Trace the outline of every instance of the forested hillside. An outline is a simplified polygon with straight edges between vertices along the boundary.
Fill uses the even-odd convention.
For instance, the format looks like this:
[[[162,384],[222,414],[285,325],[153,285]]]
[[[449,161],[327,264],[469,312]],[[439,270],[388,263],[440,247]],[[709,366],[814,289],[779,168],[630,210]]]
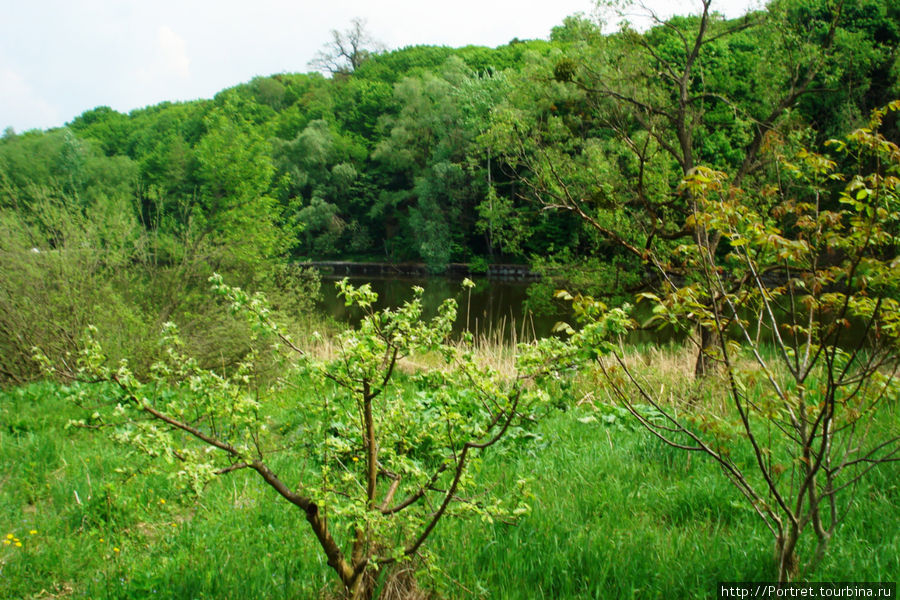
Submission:
[[[354,71],[348,68],[328,78],[316,73],[263,76],[223,91],[210,100],[152,106],[124,115],[104,107],[89,110],[62,129],[18,135],[8,131],[0,146],[4,207],[28,214],[38,188],[86,207],[102,199],[129,204],[147,229],[166,236],[192,223],[198,235],[210,235],[245,258],[280,256],[316,258],[337,257],[425,261],[439,271],[448,261],[519,260],[567,251],[566,258],[596,254],[600,242],[584,232],[578,220],[537,211],[532,204],[542,191],[531,188],[536,146],[579,164],[578,175],[566,184],[594,210],[621,209],[619,218],[632,229],[635,209],[646,215],[689,169],[701,164],[746,176],[760,171],[762,135],[777,131],[784,140],[822,141],[859,125],[869,111],[897,96],[898,6],[885,0],[845,3],[837,12],[830,2],[786,0],[738,20],[679,18],[641,34],[631,31],[602,36],[594,23],[577,16],[552,29],[549,41],[516,41],[498,48],[414,47],[368,55]],[[664,205],[656,216],[667,226]]]
[[[5,132],[0,142],[0,465],[0,596],[14,598],[381,598],[709,598],[751,594],[750,589],[799,595],[816,583],[820,596],[891,595],[900,566],[900,107],[900,4],[895,0],[777,0],[736,20],[720,17],[713,0],[699,0],[696,13],[611,32],[579,14],[552,28],[547,40],[513,41],[499,48],[421,46],[382,51],[356,20],[309,64],[322,72],[262,75],[207,99],[151,106],[124,114],[100,106],[51,131]],[[533,270],[513,301],[493,277],[430,277],[403,298],[345,278],[337,283],[333,318],[318,306],[325,260],[423,263],[432,274],[486,272],[491,264],[526,263]],[[540,306],[559,310],[543,333],[532,318]],[[507,311],[528,284],[529,313]],[[472,300],[483,291],[492,296],[482,312]]]
[[[889,0],[776,0],[765,10],[730,21],[717,16],[714,4],[700,16],[676,17],[641,33],[627,28],[606,36],[593,21],[578,15],[553,28],[547,41],[514,41],[497,48],[410,47],[392,51],[362,51],[350,61],[334,64],[329,78],[319,73],[263,75],[204,100],[156,105],[122,114],[103,106],[87,111],[62,128],[17,134],[8,128],[0,142],[0,202],[3,236],[4,343],[18,357],[39,341],[21,332],[49,321],[69,320],[59,330],[72,331],[105,319],[156,327],[161,321],[198,310],[188,294],[214,270],[230,274],[231,282],[269,287],[298,277],[286,264],[305,259],[420,261],[439,273],[451,262],[467,262],[477,269],[491,262],[528,262],[561,276],[569,287],[607,295],[635,291],[655,277],[646,256],[663,256],[693,232],[684,227],[687,205],[678,185],[701,164],[728,173],[734,185],[761,191],[778,177],[770,165],[803,145],[815,146],[862,125],[870,110],[900,95],[897,48],[900,37],[900,6]],[[96,318],[85,314],[101,298],[115,307]],[[58,287],[36,283],[44,269],[55,269]],[[5,365],[6,378],[20,378],[23,366]],[[896,138],[896,125],[889,118],[884,134]],[[54,251],[69,257],[52,266]]]

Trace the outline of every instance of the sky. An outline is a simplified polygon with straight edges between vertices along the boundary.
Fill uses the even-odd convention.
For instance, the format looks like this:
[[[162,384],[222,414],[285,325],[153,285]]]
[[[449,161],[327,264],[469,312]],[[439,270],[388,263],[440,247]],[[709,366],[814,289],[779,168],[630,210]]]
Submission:
[[[518,39],[548,38],[551,29],[572,14],[598,15],[593,0],[457,0],[437,2],[420,0],[157,0],[0,0],[3,18],[0,24],[0,131],[10,126],[17,132],[61,126],[90,108],[107,105],[121,113],[166,101],[182,101],[211,97],[221,90],[263,75],[310,71],[309,62],[330,39],[330,31],[348,29],[353,18],[363,18],[372,37],[389,49],[421,44],[459,46],[472,44],[494,47]],[[700,2],[696,0],[646,0],[661,15],[696,13]],[[714,0],[713,8],[729,17],[737,17],[761,0]],[[608,24],[619,20],[608,14]]]

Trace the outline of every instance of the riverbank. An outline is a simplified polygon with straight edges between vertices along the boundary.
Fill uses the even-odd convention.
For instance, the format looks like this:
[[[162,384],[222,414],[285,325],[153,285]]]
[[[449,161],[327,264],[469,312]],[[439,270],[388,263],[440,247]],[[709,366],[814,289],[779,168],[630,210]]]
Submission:
[[[324,261],[308,261],[299,263],[300,266],[315,268],[324,275],[359,277],[370,276],[387,277],[391,276],[410,277],[426,277],[434,275],[456,278],[477,276],[492,279],[518,281],[535,281],[540,279],[541,275],[522,264],[487,264],[483,270],[466,263],[448,263],[446,270],[438,274],[429,269],[425,263],[404,262],[400,263],[386,262]]]

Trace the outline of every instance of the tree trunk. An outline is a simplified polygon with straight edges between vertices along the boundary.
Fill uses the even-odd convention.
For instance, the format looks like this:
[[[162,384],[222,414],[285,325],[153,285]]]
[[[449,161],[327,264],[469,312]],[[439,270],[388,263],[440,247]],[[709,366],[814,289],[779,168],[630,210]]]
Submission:
[[[700,343],[694,371],[695,378],[701,378],[713,372],[715,365],[714,359],[709,355],[709,351],[716,345],[716,337],[712,331],[706,328],[700,327]]]
[[[358,576],[355,582],[351,587],[347,589],[347,597],[351,600],[371,600],[374,591],[371,579],[366,572],[364,572]]]
[[[792,576],[796,573],[798,564],[795,551],[799,533],[795,525],[791,525],[787,532],[778,537],[776,541],[776,558],[778,569],[778,583],[786,583],[790,581]]]

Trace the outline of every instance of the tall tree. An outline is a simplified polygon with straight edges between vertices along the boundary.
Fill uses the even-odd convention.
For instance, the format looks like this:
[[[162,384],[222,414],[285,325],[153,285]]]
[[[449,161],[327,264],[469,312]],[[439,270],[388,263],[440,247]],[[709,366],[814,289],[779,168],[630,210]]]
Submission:
[[[569,28],[569,52],[534,69],[532,88],[521,91],[513,104],[498,112],[493,142],[528,190],[543,206],[575,214],[602,239],[609,257],[623,257],[645,273],[636,286],[652,285],[662,273],[683,277],[687,272],[671,251],[683,241],[700,236],[714,251],[719,237],[684,218],[692,208],[692,196],[679,183],[701,163],[734,173],[731,183],[736,186],[762,173],[760,153],[767,135],[798,128],[803,123],[790,113],[805,96],[841,93],[846,66],[834,42],[846,32],[843,1],[815,0],[816,11],[801,10],[810,3],[783,0],[773,3],[767,12],[752,13],[740,19],[726,20],[712,10],[713,0],[699,0],[699,15],[664,20],[649,11],[654,27],[642,34],[626,26],[620,33],[599,39],[588,29]],[[707,371],[706,353],[699,353],[696,370],[699,375]],[[709,330],[699,329],[701,349],[712,340]]]
[[[334,75],[352,73],[357,69],[371,56],[381,50],[382,45],[376,41],[366,29],[366,20],[357,17],[351,20],[350,28],[342,32],[335,29],[331,31],[332,39],[316,55],[309,63],[309,67]]]
[[[470,154],[474,153],[477,130],[473,129],[475,122],[464,114],[462,90],[469,88],[474,75],[459,57],[451,57],[438,74],[426,73],[420,77],[407,77],[395,86],[395,96],[400,106],[399,114],[384,117],[383,124],[389,134],[377,146],[373,155],[394,178],[394,189],[383,197],[383,206],[403,208],[409,216],[412,238],[416,243],[415,252],[435,271],[442,271],[451,260],[463,258],[473,242],[475,206],[486,190],[485,181],[473,176]]]
[[[715,358],[722,368],[720,383],[705,387],[710,400],[697,402],[676,391],[651,389],[626,363],[612,338],[622,333],[631,321],[621,308],[608,312],[593,299],[575,298],[575,309],[588,324],[574,337],[596,365],[604,383],[645,428],[668,445],[713,459],[773,534],[778,582],[806,575],[822,561],[845,516],[857,502],[857,483],[878,466],[898,461],[900,439],[895,411],[900,340],[900,273],[897,254],[900,217],[900,148],[879,133],[885,117],[900,110],[900,100],[874,112],[867,126],[829,144],[853,170],[841,174],[832,158],[806,149],[794,153],[783,147],[775,147],[783,177],[765,193],[776,200],[756,201],[746,191],[728,186],[726,174],[700,167],[683,181],[695,199],[690,219],[722,233],[722,251],[714,253],[703,236],[681,250],[696,275],[688,284],[666,286],[660,296],[645,294],[654,305],[654,318],[678,328],[699,318],[716,336]]]
[[[285,232],[279,228],[280,208],[275,200],[267,194],[274,172],[268,143],[254,130],[224,111],[212,114],[208,119],[208,132],[199,143],[197,149],[198,170],[201,181],[201,202],[192,216],[202,234],[223,251],[219,260],[235,261],[249,265],[258,265],[260,260],[282,254],[286,245]]]

